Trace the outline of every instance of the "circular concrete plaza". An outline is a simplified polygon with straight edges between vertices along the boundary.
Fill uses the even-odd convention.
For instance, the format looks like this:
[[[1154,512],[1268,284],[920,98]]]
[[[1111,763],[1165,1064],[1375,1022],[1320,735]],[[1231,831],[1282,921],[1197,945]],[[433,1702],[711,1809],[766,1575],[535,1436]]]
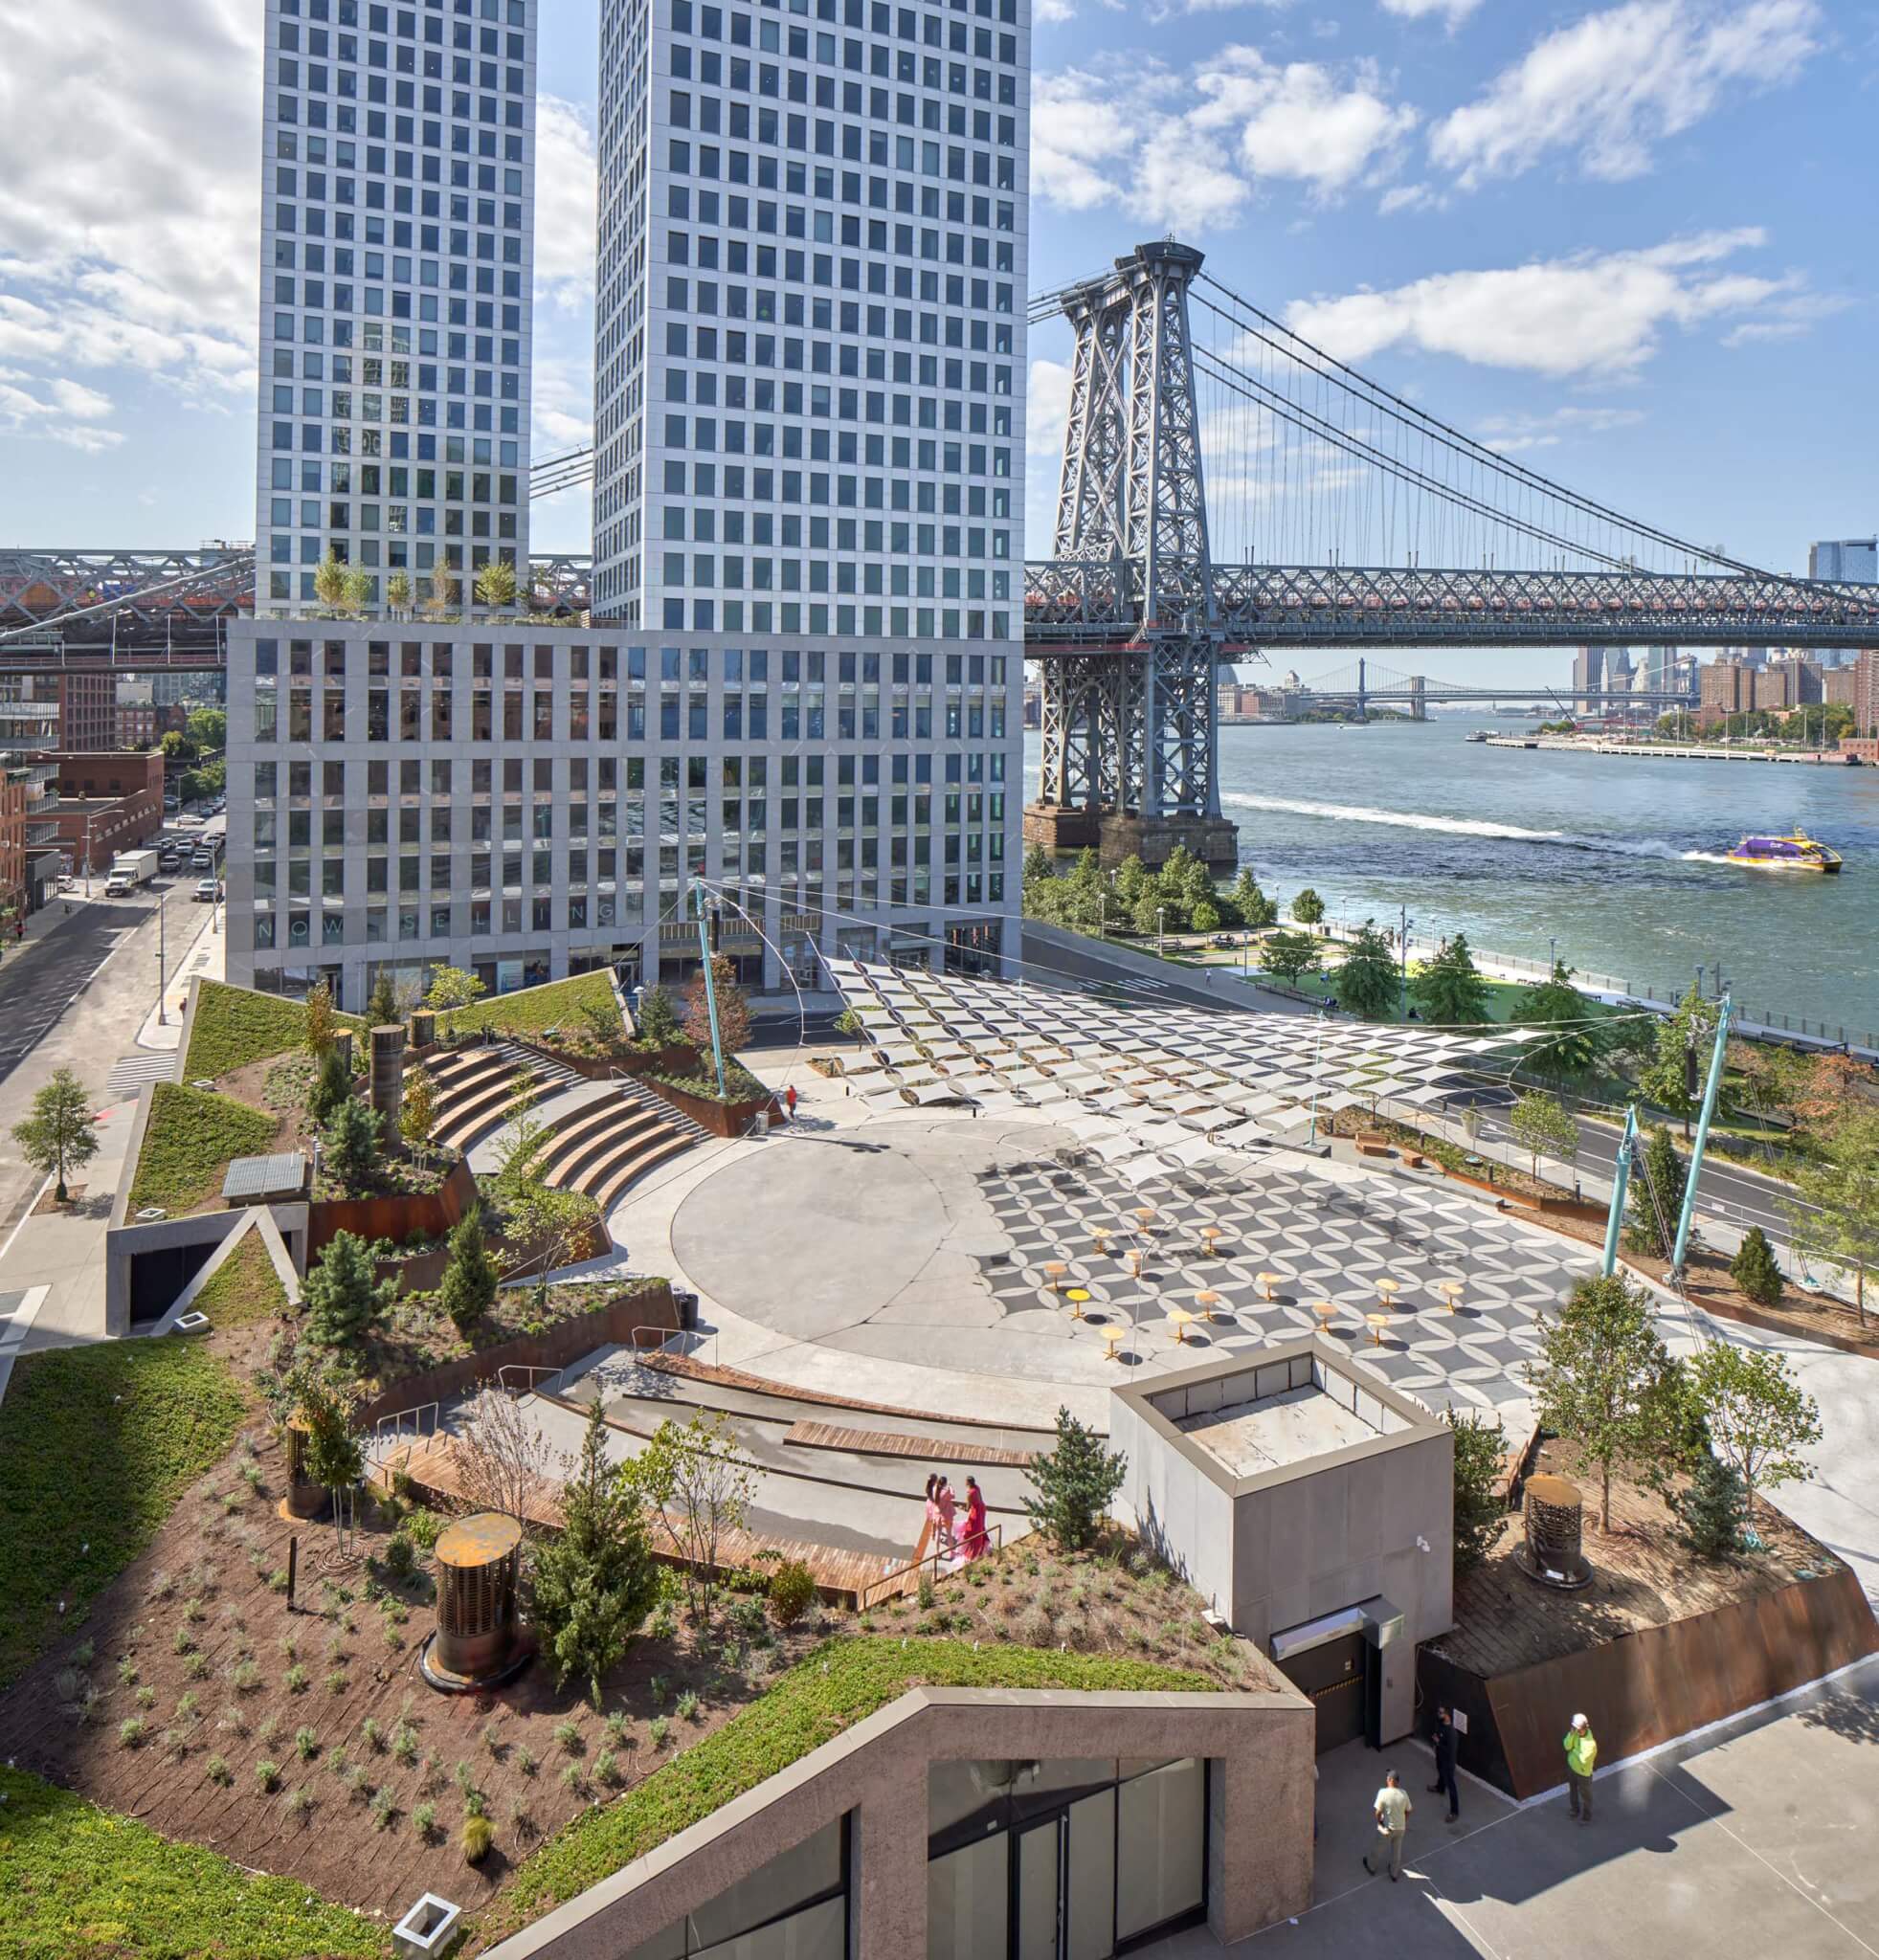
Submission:
[[[1427,1402],[1524,1418],[1540,1314],[1550,1314],[1597,1258],[1593,1251],[1443,1186],[1289,1152],[1224,1153],[1193,1169],[1136,1183],[1049,1124],[960,1116],[878,1121],[854,1129],[790,1134],[735,1155],[682,1200],[671,1225],[675,1262],[709,1302],[746,1325],[740,1366],[883,1401],[962,1413],[962,1381],[981,1384],[987,1413],[1011,1414],[1014,1396],[1047,1422],[1056,1387],[1083,1392],[1323,1329],[1388,1381]]]

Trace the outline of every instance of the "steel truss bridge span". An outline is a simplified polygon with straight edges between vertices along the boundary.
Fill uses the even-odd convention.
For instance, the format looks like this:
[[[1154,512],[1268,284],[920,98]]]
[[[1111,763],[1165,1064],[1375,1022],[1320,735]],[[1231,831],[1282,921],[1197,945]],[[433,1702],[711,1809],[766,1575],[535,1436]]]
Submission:
[[[1539,647],[1644,644],[1705,647],[1787,645],[1856,649],[1879,645],[1879,588],[1807,582],[1772,574],[1563,570],[1551,572],[1345,567],[1216,566],[1211,570],[1218,645],[1223,658],[1291,648]],[[1145,621],[1140,582],[1131,566],[1055,560],[1025,565],[1026,654],[1126,648],[1160,630],[1180,633],[1181,618]]]

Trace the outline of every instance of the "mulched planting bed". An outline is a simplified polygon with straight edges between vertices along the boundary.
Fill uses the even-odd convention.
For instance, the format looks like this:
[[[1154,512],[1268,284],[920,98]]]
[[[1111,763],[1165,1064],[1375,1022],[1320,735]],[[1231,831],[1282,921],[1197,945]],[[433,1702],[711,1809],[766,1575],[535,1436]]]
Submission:
[[[285,1463],[276,1445],[260,1441],[252,1457],[240,1446],[189,1492],[150,1547],[95,1604],[87,1623],[44,1655],[0,1702],[0,1755],[101,1805],[266,1872],[294,1876],[324,1896],[394,1920],[426,1888],[473,1907],[489,1901],[536,1844],[589,1806],[638,1784],[674,1751],[712,1732],[820,1636],[808,1622],[763,1647],[724,1620],[702,1648],[680,1622],[670,1638],[645,1637],[605,1684],[606,1722],[571,1683],[561,1693],[541,1661],[493,1696],[442,1697],[421,1682],[415,1657],[434,1624],[426,1574],[386,1592],[393,1609],[368,1600],[366,1566],[321,1583],[330,1526],[300,1524],[299,1611],[269,1581],[284,1565],[289,1526],[275,1513]],[[495,1846],[480,1866],[468,1865],[458,1847],[467,1786],[479,1793],[495,1829]],[[390,1534],[375,1525],[358,1534],[362,1551],[382,1551]],[[277,1767],[265,1788],[258,1765]]]

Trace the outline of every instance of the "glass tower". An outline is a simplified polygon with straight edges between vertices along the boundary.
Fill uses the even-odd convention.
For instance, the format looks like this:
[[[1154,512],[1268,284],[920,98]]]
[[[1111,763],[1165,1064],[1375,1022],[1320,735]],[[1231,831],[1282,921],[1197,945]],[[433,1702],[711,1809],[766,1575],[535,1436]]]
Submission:
[[[319,564],[331,555],[354,572],[353,602],[371,612],[405,596],[406,605],[460,589],[493,557],[526,568],[527,555],[536,0],[267,0],[257,537],[257,611],[278,616],[311,607]]]

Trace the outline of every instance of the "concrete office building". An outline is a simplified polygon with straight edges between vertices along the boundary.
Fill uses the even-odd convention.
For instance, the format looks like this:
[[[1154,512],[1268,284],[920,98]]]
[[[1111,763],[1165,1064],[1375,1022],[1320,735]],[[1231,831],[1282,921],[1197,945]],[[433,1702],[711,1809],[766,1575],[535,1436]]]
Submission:
[[[536,0],[267,0],[266,20],[257,551],[257,612],[281,616],[312,606],[316,568],[329,553],[363,574],[368,606],[384,605],[391,579],[403,572],[421,600],[440,573],[464,586],[492,556],[527,565]]]

